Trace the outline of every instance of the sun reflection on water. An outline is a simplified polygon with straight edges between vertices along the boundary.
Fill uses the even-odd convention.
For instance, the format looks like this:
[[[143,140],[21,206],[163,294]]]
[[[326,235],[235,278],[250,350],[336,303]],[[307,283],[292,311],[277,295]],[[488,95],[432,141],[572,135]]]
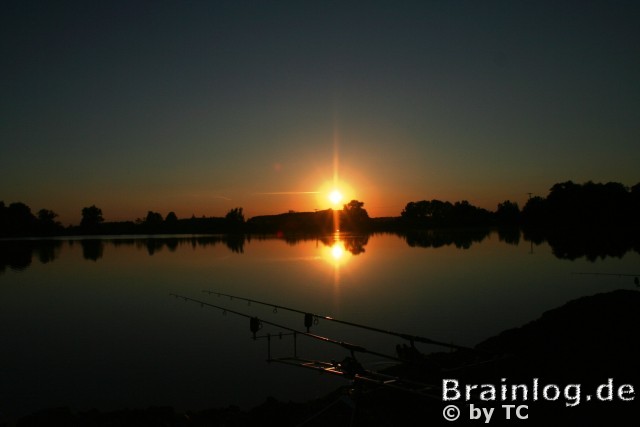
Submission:
[[[344,246],[342,242],[335,242],[331,249],[331,254],[332,256],[335,261],[339,261],[344,255],[345,249],[344,251]]]
[[[342,238],[339,232],[333,233],[333,241],[326,242],[326,245],[323,249],[323,254],[322,258],[327,262],[334,266],[337,269],[345,265],[348,261],[352,254],[346,249],[344,240]]]

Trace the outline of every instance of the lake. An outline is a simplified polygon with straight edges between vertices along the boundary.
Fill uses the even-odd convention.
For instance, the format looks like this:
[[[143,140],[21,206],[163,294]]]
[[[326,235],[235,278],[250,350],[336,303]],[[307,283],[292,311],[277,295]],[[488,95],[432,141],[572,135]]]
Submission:
[[[640,258],[637,248],[610,256],[558,256],[562,251],[541,240],[531,244],[518,233],[489,232],[453,234],[426,233],[415,235],[376,234],[367,236],[337,235],[314,237],[139,236],[0,241],[0,413],[6,417],[18,416],[44,408],[67,406],[79,411],[96,407],[102,410],[163,405],[195,410],[237,404],[246,409],[263,402],[267,396],[298,402],[318,397],[344,384],[344,380],[285,365],[267,363],[267,340],[252,340],[247,318],[170,296],[178,294],[303,330],[303,315],[204,293],[203,289],[240,296],[385,329],[409,333],[469,347],[505,329],[520,326],[574,298],[621,288],[634,289],[633,277],[606,274],[637,274]],[[311,331],[393,355],[399,339],[321,320]],[[341,360],[347,355],[345,349],[298,336],[298,355],[326,360]],[[289,336],[272,340],[274,355],[291,355],[293,344]],[[384,358],[361,357],[368,367],[385,366]],[[259,334],[280,332],[266,325]],[[418,345],[424,353],[442,348]]]

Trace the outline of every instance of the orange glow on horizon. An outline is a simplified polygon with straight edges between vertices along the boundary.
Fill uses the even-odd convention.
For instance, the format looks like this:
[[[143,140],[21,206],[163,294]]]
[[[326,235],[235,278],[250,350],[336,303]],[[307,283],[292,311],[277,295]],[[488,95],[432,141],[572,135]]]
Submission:
[[[344,204],[353,199],[355,193],[352,187],[344,181],[334,182],[330,181],[326,181],[319,189],[316,199],[316,201],[320,209],[326,209],[328,208],[341,210]]]

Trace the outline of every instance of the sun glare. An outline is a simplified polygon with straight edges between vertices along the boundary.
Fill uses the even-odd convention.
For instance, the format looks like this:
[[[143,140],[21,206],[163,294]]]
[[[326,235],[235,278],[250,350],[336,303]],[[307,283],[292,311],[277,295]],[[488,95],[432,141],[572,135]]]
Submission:
[[[356,193],[351,185],[344,181],[331,181],[327,180],[321,185],[317,187],[316,208],[322,210],[329,208],[336,210],[341,210],[344,203],[352,199]]]
[[[338,205],[342,201],[343,197],[341,193],[337,190],[333,190],[329,195],[329,199],[333,205]]]

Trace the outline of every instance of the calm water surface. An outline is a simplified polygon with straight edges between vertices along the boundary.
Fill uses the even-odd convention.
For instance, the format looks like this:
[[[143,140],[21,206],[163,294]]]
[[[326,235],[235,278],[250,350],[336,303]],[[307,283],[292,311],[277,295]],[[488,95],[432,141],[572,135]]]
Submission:
[[[201,292],[210,289],[356,322],[470,346],[505,329],[521,325],[574,298],[620,288],[634,288],[633,278],[571,274],[577,272],[635,274],[640,261],[638,252],[591,261],[582,258],[571,261],[557,258],[547,244],[534,245],[522,240],[508,244],[493,232],[480,241],[457,245],[444,242],[428,247],[410,246],[404,237],[389,234],[364,237],[342,236],[287,241],[282,238],[231,240],[220,237],[128,238],[1,242],[0,279],[0,414],[11,417],[50,407],[65,406],[78,410],[170,405],[178,409],[201,409],[236,404],[246,408],[262,403],[267,396],[298,401],[317,397],[345,383],[340,379],[292,367],[267,363],[266,341],[251,341],[247,319],[168,296],[172,292],[303,329],[303,317]],[[384,353],[394,354],[395,339],[321,321],[313,330],[319,334],[350,341]],[[347,354],[340,348],[299,338],[298,354],[312,358],[341,360]],[[274,355],[291,355],[292,340],[274,341]],[[362,358],[368,366],[382,366],[382,359]],[[440,350],[423,345],[422,351]],[[279,332],[265,327],[264,332]]]

